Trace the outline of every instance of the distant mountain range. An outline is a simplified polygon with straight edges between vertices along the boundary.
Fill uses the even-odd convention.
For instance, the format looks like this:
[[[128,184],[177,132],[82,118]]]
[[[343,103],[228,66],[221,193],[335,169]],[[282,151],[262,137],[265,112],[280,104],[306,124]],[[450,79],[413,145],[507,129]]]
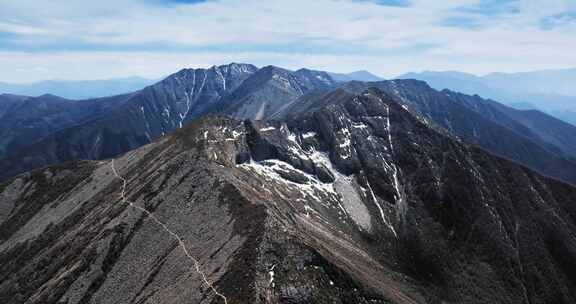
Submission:
[[[141,89],[146,86],[157,82],[157,80],[147,79],[139,77],[129,77],[127,78],[118,78],[102,80],[85,80],[81,81],[63,80],[51,80],[36,82],[28,84],[13,84],[0,82],[0,93],[31,96],[38,96],[47,94],[56,95],[64,98],[73,99],[84,99],[111,96],[135,91]]]
[[[494,73],[483,76],[479,76],[455,71],[446,71],[442,72],[430,71],[418,73],[410,73],[399,76],[398,79],[416,79],[425,81],[437,90],[448,89],[468,94],[477,94],[483,97],[493,99],[521,109],[538,109],[571,123],[576,124],[576,79],[576,69],[565,69],[518,73]]]
[[[58,96],[69,99],[86,99],[111,96],[116,95],[133,92],[141,89],[158,81],[159,80],[149,79],[133,76],[135,77],[105,79],[103,80],[83,80],[79,81],[69,80],[50,80],[42,81],[26,84],[13,84],[0,82],[0,93],[16,95],[33,96],[35,97],[48,94]],[[329,73],[334,80],[340,82],[356,80],[361,81],[377,81],[383,79],[366,71],[357,71],[349,73]]]

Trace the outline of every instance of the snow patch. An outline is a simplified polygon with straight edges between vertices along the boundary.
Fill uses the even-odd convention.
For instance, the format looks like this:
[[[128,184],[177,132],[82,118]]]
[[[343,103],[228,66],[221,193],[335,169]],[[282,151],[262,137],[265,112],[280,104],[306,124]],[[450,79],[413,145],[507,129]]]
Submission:
[[[255,117],[255,120],[261,120],[264,116],[265,109],[266,105],[266,102],[263,102],[260,106],[260,107]]]
[[[400,184],[398,175],[399,169],[393,161],[389,166],[392,170],[393,180],[393,185],[396,193],[395,195],[396,203],[398,210],[399,215],[403,217],[405,215],[407,208],[406,196],[402,185]],[[389,106],[386,107],[387,111],[386,123],[387,125],[388,139],[391,153],[393,158],[394,154],[394,149],[391,132],[390,114],[390,110]]]
[[[314,176],[300,170],[285,162],[275,159],[269,159],[262,162],[257,162],[252,160],[248,163],[239,164],[238,167],[249,169],[262,176],[265,176],[277,182],[291,187],[295,187],[299,189],[299,191],[307,195],[316,201],[323,202],[326,196],[330,197],[336,195],[332,184],[323,183]],[[283,178],[277,171],[294,171],[308,178],[308,181],[302,185]]]
[[[353,123],[352,126],[353,128],[360,129],[366,129],[367,127],[367,125],[363,123]]]
[[[309,219],[310,215],[309,211],[312,210],[313,210],[309,205],[305,205],[304,208],[306,213],[306,217],[308,217]]]
[[[235,130],[233,130],[232,133],[233,138],[235,139],[239,137],[239,136],[243,134],[242,132],[239,132]]]
[[[342,148],[350,146],[351,142],[352,141],[348,138],[345,138],[343,143],[339,144],[339,147]]]
[[[297,188],[300,193],[326,206],[326,200],[335,202],[343,214],[347,215],[362,229],[368,231],[372,229],[371,217],[369,211],[357,190],[357,186],[353,176],[346,176],[334,169],[330,160],[326,153],[314,150],[311,152],[305,152],[293,146],[291,150],[301,158],[313,161],[317,166],[322,166],[331,172],[335,179],[334,183],[323,183],[315,176],[298,169],[283,161],[275,159],[269,159],[261,162],[257,162],[253,160],[247,163],[239,164],[238,167],[247,169],[287,187]],[[278,173],[280,171],[294,171],[308,178],[307,183],[296,183],[284,178]],[[304,205],[305,217],[311,217],[310,213],[315,211],[308,205]]]
[[[275,274],[274,269],[276,265],[275,263],[269,270],[268,275],[269,273],[269,286],[273,288],[275,287],[274,278]]]
[[[370,193],[373,201],[374,203],[377,207],[379,211],[383,222],[392,232],[397,239],[398,237],[398,236],[393,226],[387,219],[384,213],[383,209],[380,205],[378,200],[373,191],[369,182],[367,180],[367,186]]]
[[[288,140],[293,142],[297,144],[298,144],[298,143],[296,139],[296,135],[292,133],[289,133],[289,134],[287,138]]]
[[[272,126],[268,127],[262,128],[258,131],[262,132],[271,131],[271,130],[275,130],[276,128]]]
[[[302,134],[302,138],[305,139],[313,137],[314,137],[318,134],[315,132],[309,132]]]

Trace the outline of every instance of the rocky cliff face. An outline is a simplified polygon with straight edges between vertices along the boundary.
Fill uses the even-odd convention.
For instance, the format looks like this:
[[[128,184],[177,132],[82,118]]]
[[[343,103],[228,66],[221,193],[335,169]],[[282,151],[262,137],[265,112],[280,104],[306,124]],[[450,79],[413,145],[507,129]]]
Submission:
[[[263,119],[304,94],[318,90],[333,88],[336,84],[327,73],[303,69],[294,72],[272,66],[259,69],[252,65],[232,63],[207,69],[184,69],[153,85],[131,94],[83,101],[68,101],[67,106],[52,102],[48,104],[50,111],[34,113],[29,105],[20,106],[22,115],[12,115],[12,119],[2,117],[2,122],[6,124],[5,133],[0,142],[0,180],[31,169],[78,159],[100,159],[112,157],[149,143],[154,139],[173,131],[193,119],[207,113],[216,112],[239,118]],[[32,109],[39,108],[37,101]],[[89,106],[99,106],[93,111]],[[0,101],[8,107],[9,103]]]
[[[357,95],[343,96],[305,113],[272,122],[242,121],[217,117],[206,117],[156,141],[113,160],[75,163],[28,172],[0,186],[0,302],[8,303],[573,303],[576,299],[575,189],[434,131],[426,121],[411,114],[389,96],[375,89]]]
[[[301,69],[295,72],[272,66],[266,66],[261,69],[252,77],[246,81],[235,91],[227,97],[228,102],[224,102],[224,107],[219,109],[214,109],[214,112],[220,112],[236,118],[247,119],[254,119],[258,120],[267,118],[287,107],[294,102],[300,97],[317,90],[327,90],[336,87],[336,82],[325,72],[316,71],[305,69]]]
[[[85,115],[85,120],[78,120],[75,124],[51,129],[45,129],[41,136],[31,140],[26,137],[22,140],[28,146],[16,147],[0,160],[0,167],[3,168],[0,179],[35,168],[77,159],[102,159],[117,155],[148,143],[154,139],[168,133],[217,106],[225,95],[237,88],[239,84],[255,72],[257,68],[251,65],[234,63],[227,65],[217,66],[207,69],[184,69],[151,86],[127,96],[103,113],[96,115]],[[105,104],[119,98],[115,96],[93,100],[75,102],[74,104],[94,103]],[[11,133],[23,135],[18,129],[7,128]],[[47,117],[39,120],[44,122]]]
[[[66,99],[51,95],[44,95],[36,97],[32,97],[4,94],[0,96],[0,159],[16,155],[26,149],[26,147],[59,130],[76,126],[105,112],[113,107],[121,105],[130,95],[121,95],[103,99],[94,99],[80,102]]]
[[[376,87],[394,97],[398,103],[402,104],[414,113],[427,119],[455,136],[468,143],[477,145],[492,153],[505,157],[545,174],[572,183],[576,183],[576,166],[574,150],[576,128],[564,123],[545,114],[531,115],[529,111],[520,111],[511,109],[492,101],[473,96],[452,92],[447,90],[437,91],[431,88],[425,82],[414,80],[395,80],[388,81],[365,83],[361,82],[351,82],[344,85],[343,89],[354,93],[358,93],[370,87]],[[293,107],[298,108],[299,104]]]

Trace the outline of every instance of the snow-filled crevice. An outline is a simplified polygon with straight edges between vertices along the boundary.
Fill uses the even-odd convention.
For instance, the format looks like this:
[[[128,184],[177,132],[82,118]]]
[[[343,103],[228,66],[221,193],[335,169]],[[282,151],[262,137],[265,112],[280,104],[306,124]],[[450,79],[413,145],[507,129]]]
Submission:
[[[389,228],[396,238],[398,238],[398,236],[392,224],[387,218],[382,207],[379,202],[375,194],[374,193],[370,184],[367,180],[366,182],[367,186],[372,199],[374,203],[378,209],[381,216],[381,218],[384,224]]]
[[[226,80],[224,76],[223,75],[222,70],[221,72],[220,68],[216,67],[216,72],[221,79],[222,79],[223,91],[226,91]]]
[[[254,118],[256,120],[262,120],[264,118],[265,110],[267,103],[268,102],[262,102],[259,109]]]
[[[184,121],[190,110],[192,102],[191,97],[192,94],[194,94],[194,90],[196,83],[196,74],[197,73],[193,72],[192,83],[190,89],[184,88],[184,93],[185,109],[179,113],[180,120],[178,124],[179,128],[182,128]],[[176,80],[179,86],[183,86],[183,85],[179,77],[176,77]]]
[[[395,190],[395,198],[398,218],[402,219],[405,217],[407,209],[407,201],[406,196],[403,185],[400,183],[399,176],[400,170],[394,161],[395,153],[392,136],[390,117],[390,107],[388,104],[386,107],[387,114],[386,117],[386,129],[388,136],[388,141],[391,155],[390,156],[391,161],[388,165],[392,172],[392,180],[393,186]]]

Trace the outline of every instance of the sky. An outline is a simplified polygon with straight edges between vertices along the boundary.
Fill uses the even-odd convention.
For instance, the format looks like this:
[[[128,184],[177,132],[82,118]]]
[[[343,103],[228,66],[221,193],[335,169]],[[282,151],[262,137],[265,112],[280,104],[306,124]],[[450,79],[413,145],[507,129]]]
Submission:
[[[204,67],[232,62],[244,62],[262,66],[270,64],[292,69],[304,67],[339,72],[367,70],[386,78],[412,71],[435,70],[455,70],[478,74],[569,68],[576,67],[576,0],[265,0],[105,0],[89,1],[67,0],[0,0],[0,82],[20,83],[51,79],[101,79],[134,76],[156,79],[183,68]]]

